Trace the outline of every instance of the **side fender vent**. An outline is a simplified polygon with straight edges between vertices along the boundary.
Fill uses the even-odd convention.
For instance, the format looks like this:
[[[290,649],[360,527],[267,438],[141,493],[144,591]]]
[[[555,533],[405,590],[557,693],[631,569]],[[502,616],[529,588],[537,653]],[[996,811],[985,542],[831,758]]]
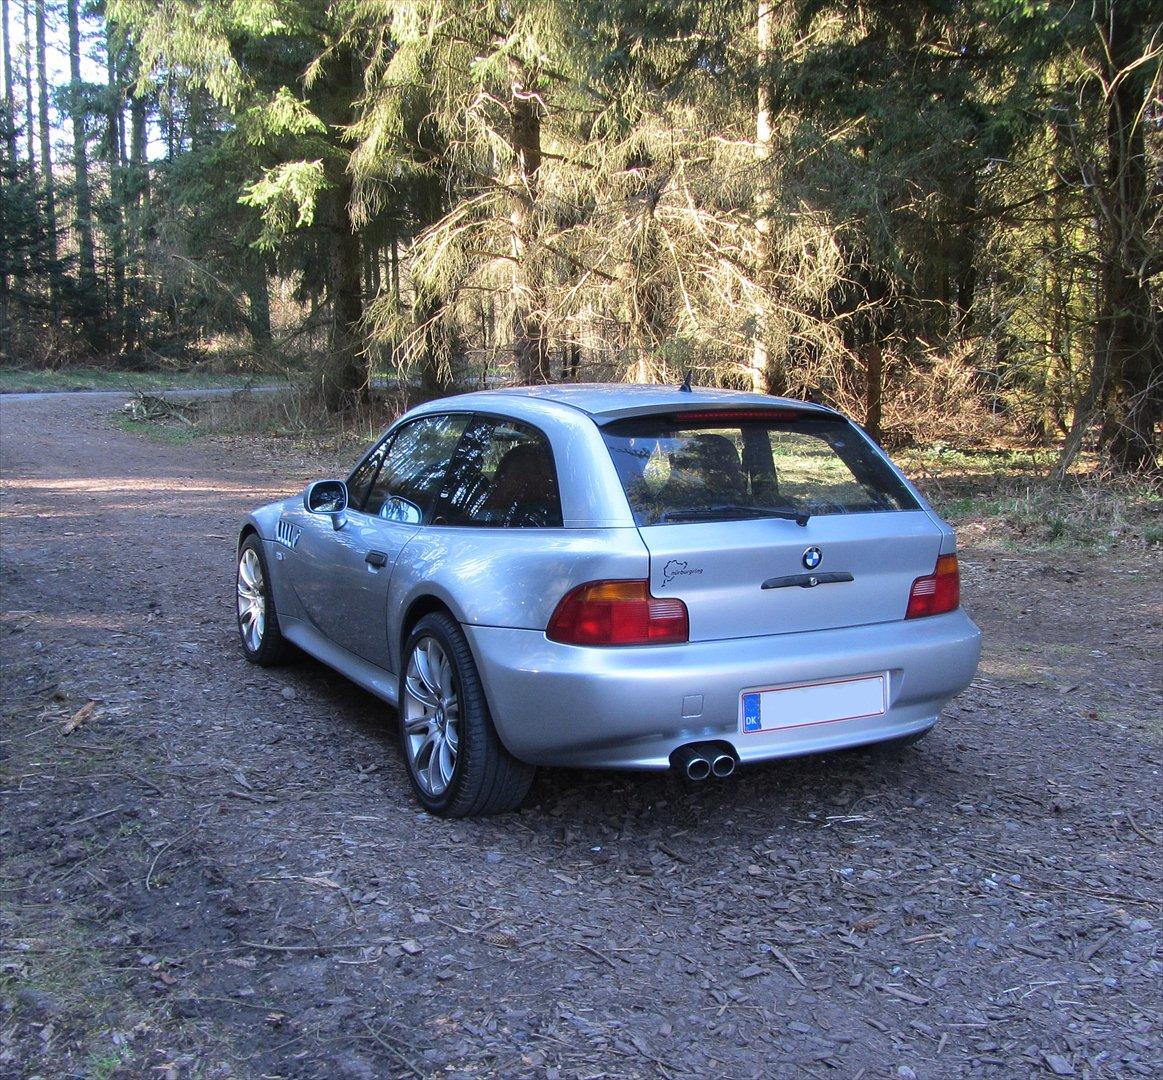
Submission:
[[[289,549],[294,549],[297,543],[301,533],[301,528],[284,519],[280,519],[276,528],[276,541]]]

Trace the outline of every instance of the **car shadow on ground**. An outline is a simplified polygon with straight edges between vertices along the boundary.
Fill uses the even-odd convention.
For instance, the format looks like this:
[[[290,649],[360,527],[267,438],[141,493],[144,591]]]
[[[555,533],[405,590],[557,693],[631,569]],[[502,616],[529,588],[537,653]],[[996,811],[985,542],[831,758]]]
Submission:
[[[730,778],[693,782],[671,771],[595,770],[541,767],[519,816],[520,828],[527,829],[569,820],[579,829],[590,823],[614,824],[629,820],[664,829],[738,827],[742,820],[749,835],[769,824],[786,826],[795,822],[814,828],[831,820],[855,820],[871,803],[920,807],[935,800],[950,806],[971,795],[971,776],[978,766],[963,759],[969,748],[957,743],[940,723],[926,739],[912,747],[864,746],[821,754],[805,755],[740,767]],[[383,754],[384,794],[395,809],[412,801],[397,735],[395,710],[310,656],[301,653],[276,677],[318,707],[306,722],[335,727],[335,742],[349,744],[339,728],[363,741],[363,750]],[[503,830],[508,814],[490,820]]]

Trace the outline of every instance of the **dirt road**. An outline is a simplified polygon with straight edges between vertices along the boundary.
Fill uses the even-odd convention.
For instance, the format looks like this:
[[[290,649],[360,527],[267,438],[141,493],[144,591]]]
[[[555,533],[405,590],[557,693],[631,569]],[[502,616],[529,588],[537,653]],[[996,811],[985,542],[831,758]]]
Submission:
[[[158,446],[111,427],[108,401],[60,396],[1,403],[3,720],[0,1075],[57,1077],[702,1076],[1160,1075],[1161,947],[1160,559],[1138,548],[1106,556],[970,551],[963,554],[965,602],[987,635],[979,679],[927,741],[898,755],[848,754],[745,770],[728,782],[689,787],[668,777],[543,771],[522,814],[480,822],[444,823],[416,811],[391,734],[389,710],[311,661],[267,673],[245,664],[236,645],[232,611],[234,531],[242,511],[334,466],[251,445]]]

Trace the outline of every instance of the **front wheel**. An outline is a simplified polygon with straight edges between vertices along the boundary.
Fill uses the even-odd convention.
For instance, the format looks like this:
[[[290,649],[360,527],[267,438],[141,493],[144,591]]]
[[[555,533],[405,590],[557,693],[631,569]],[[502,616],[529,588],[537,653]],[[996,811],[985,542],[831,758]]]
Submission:
[[[273,666],[285,660],[289,651],[288,645],[281,633],[260,538],[252,532],[239,548],[236,583],[237,605],[237,622],[242,649],[247,660],[261,666]]]
[[[502,744],[491,719],[482,684],[468,643],[457,622],[445,613],[432,613],[420,619],[405,643],[399,693],[400,739],[409,777],[417,798],[431,812],[442,817],[476,817],[518,809],[532,783],[535,769],[511,756]]]

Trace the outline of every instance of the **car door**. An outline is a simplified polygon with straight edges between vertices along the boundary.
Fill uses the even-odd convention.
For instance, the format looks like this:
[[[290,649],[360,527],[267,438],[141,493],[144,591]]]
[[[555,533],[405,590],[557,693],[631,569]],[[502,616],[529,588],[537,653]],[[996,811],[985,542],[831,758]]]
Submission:
[[[305,611],[318,630],[341,647],[390,671],[389,636],[396,622],[387,608],[388,587],[397,558],[427,518],[468,418],[466,414],[441,414],[419,418],[399,428],[352,473],[350,492],[357,505],[350,505],[338,529],[330,518],[303,512],[303,530],[295,546],[289,575]],[[369,485],[367,472],[376,472]]]

